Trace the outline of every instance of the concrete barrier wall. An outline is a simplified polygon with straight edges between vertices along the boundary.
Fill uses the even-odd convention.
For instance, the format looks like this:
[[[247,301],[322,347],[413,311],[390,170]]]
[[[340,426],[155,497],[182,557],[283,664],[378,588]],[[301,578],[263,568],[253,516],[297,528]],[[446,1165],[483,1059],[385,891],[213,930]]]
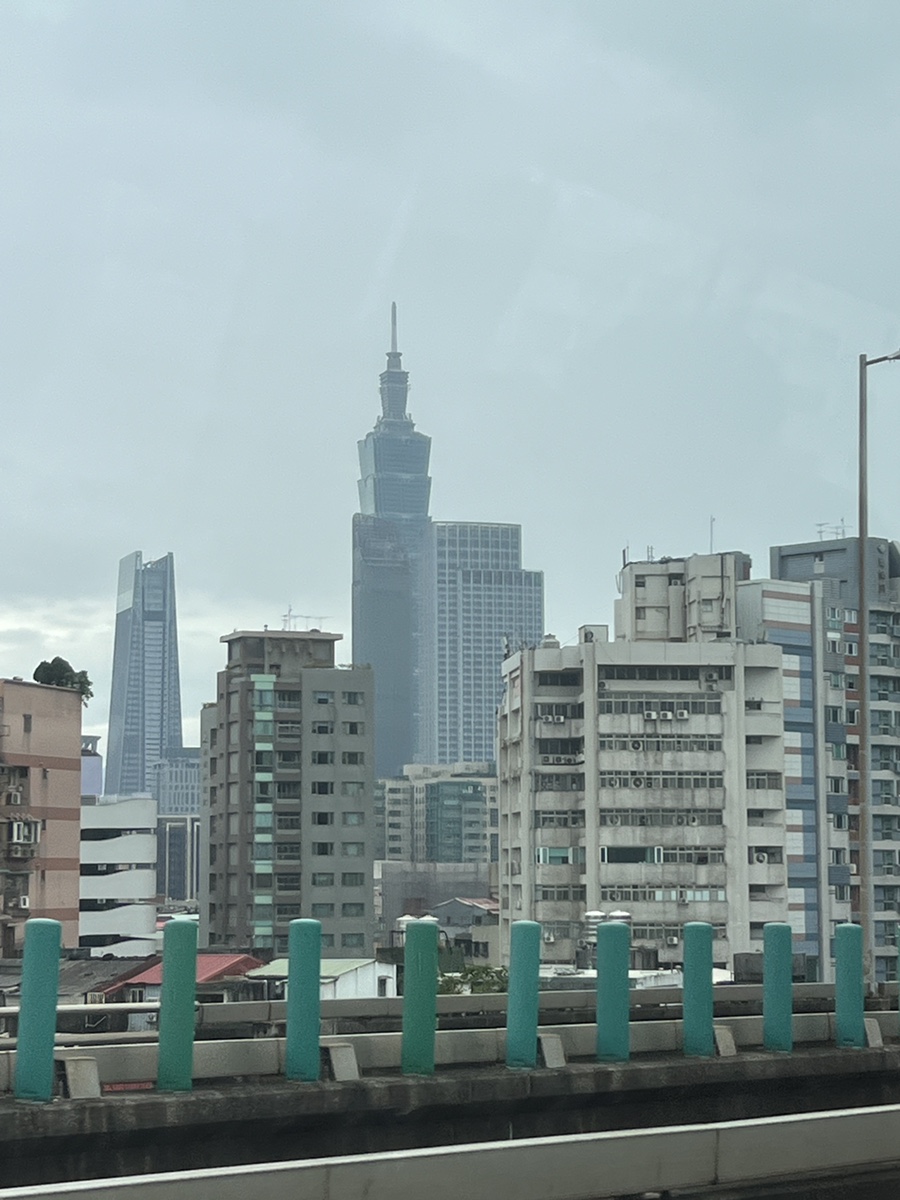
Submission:
[[[285,1040],[281,1038],[203,1040],[194,1044],[194,1080],[202,1080],[279,1075],[285,1072]],[[155,1042],[112,1045],[91,1044],[87,1049],[71,1046],[56,1048],[57,1059],[88,1054],[97,1061],[101,1084],[148,1082],[156,1078],[158,1048]],[[436,1036],[435,1063],[444,1068],[498,1064],[505,1061],[506,1031],[501,1028],[439,1031]],[[399,1070],[401,1059],[401,1033],[376,1033],[321,1038],[323,1047],[336,1042],[353,1046],[361,1072],[375,1074]],[[682,1022],[678,1020],[647,1021],[630,1025],[633,1055],[677,1053],[682,1049]],[[591,1060],[594,1056],[596,1029],[594,1024],[543,1025],[539,1032],[559,1035],[568,1060]],[[793,1016],[794,1042],[798,1045],[834,1044],[834,1014],[812,1013]],[[762,1017],[728,1017],[716,1021],[732,1030],[736,1046],[744,1051],[762,1048]],[[15,1078],[15,1051],[1,1051],[0,1056],[0,1092],[11,1092]],[[892,1012],[872,1013],[886,1037],[896,1033],[897,1014]]]
[[[0,1190],[0,1200],[175,1200],[278,1200],[300,1195],[305,1200],[397,1200],[398,1196],[427,1196],[432,1200],[496,1200],[497,1195],[513,1195],[518,1200],[594,1200],[644,1192],[758,1185],[818,1177],[832,1179],[880,1167],[900,1167],[900,1105],[747,1121],[520,1141],[275,1164]]]

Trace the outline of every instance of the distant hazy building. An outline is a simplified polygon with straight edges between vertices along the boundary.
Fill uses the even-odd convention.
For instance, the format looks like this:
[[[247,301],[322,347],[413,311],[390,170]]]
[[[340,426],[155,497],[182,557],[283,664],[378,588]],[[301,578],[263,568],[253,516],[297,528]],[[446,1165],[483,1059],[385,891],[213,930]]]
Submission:
[[[376,787],[375,812],[376,830],[376,856],[391,861],[459,863],[496,862],[499,856],[498,835],[497,781],[493,762],[437,765],[410,764],[406,766],[403,777],[377,781]]]
[[[79,946],[99,957],[111,954],[121,958],[156,953],[156,805],[150,796],[85,796],[81,798],[80,889]]]
[[[200,748],[184,748],[174,752],[167,758],[152,764],[150,775],[150,791],[157,803],[159,816],[200,815]]]
[[[156,561],[144,563],[140,552],[134,552],[120,561],[108,738],[106,794],[128,795],[149,791],[153,765],[182,749],[182,734],[173,555],[169,554]]]
[[[157,893],[162,904],[193,904],[198,901],[201,860],[200,843],[201,815],[160,815],[157,822]]]
[[[316,918],[322,922],[323,945],[331,956],[363,957],[371,953],[373,941],[373,675],[369,667],[335,667],[334,645],[341,635],[316,631],[263,631],[226,634],[227,666],[218,675],[217,704],[204,706],[201,716],[202,777],[206,791],[203,801],[203,844],[207,847],[201,883],[201,940],[216,949],[232,947],[270,949],[278,956],[287,953],[289,922],[298,917]]]
[[[495,758],[496,714],[502,690],[501,666],[508,646],[536,645],[544,631],[543,573],[521,569],[521,526],[508,524],[438,522],[432,527],[428,563],[428,583],[433,624],[424,635],[427,695],[432,706],[425,714],[420,761],[446,763],[489,761]]]
[[[506,645],[533,644],[543,633],[543,575],[521,569],[521,527],[507,524],[436,522],[430,520],[430,438],[416,431],[406,407],[410,383],[397,348],[395,305],[392,310],[392,344],[380,382],[382,413],[373,429],[359,445],[359,511],[353,521],[353,659],[373,666],[376,683],[376,773],[379,778],[399,777],[405,764],[493,759],[496,709],[501,689],[500,666]]]
[[[404,763],[413,761],[418,755],[418,727],[423,704],[423,631],[426,627],[423,563],[430,526],[428,512],[431,481],[429,475],[430,438],[417,431],[406,409],[409,385],[397,345],[396,306],[392,306],[392,338],[385,371],[380,375],[381,413],[374,428],[359,444],[359,512],[353,518],[352,640],[354,662],[373,666],[377,720],[374,769],[379,777],[399,774]]]
[[[62,945],[70,949],[78,945],[79,839],[82,698],[76,690],[15,679],[0,679],[0,954],[6,958],[21,951],[24,923],[27,917],[51,918],[62,922]]]

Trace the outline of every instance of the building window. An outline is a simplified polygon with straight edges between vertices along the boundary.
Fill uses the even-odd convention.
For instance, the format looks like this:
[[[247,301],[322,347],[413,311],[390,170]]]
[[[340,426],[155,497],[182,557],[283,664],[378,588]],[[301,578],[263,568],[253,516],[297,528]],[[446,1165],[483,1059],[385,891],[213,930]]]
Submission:
[[[334,783],[330,781],[312,781],[311,786],[311,792],[315,795],[330,795],[334,793]]]
[[[341,942],[342,948],[350,948],[363,947],[365,943],[365,938],[363,933],[345,933],[341,935]]]
[[[321,944],[323,948],[333,948],[335,944],[334,934],[328,933],[323,933],[321,937]]]
[[[635,619],[642,620],[646,618],[646,607],[635,607]]]
[[[363,735],[365,731],[365,726],[363,722],[353,721],[355,722],[343,722],[342,727],[343,733],[347,735]]]
[[[359,811],[351,811],[342,813],[342,824],[345,826],[362,826],[364,823],[364,813]]]
[[[332,825],[334,822],[334,814],[330,812],[317,811],[312,813],[312,823],[315,825]]]
[[[322,705],[334,703],[334,693],[331,691],[315,691],[313,694],[313,699],[314,703]]]
[[[341,878],[342,887],[362,887],[365,883],[365,876],[363,872],[343,872]]]
[[[313,750],[311,753],[311,760],[313,765],[329,765],[334,763],[335,759],[334,751],[328,750]]]
[[[365,844],[362,842],[343,842],[341,847],[343,856],[364,856],[365,852]]]
[[[342,751],[341,761],[343,765],[354,765],[358,766],[364,764],[364,753],[360,751]]]
[[[312,886],[317,887],[329,887],[333,886],[335,877],[333,873],[327,872],[314,872],[312,875]]]
[[[329,918],[334,916],[334,903],[313,903],[311,906],[311,916],[314,918]]]
[[[313,734],[329,735],[334,733],[334,722],[329,720],[327,721],[318,720],[312,722],[311,730]]]
[[[365,790],[365,783],[356,781],[344,781],[341,786],[341,794],[346,797],[355,797],[363,795]]]
[[[334,844],[330,842],[312,842],[312,852],[313,856],[333,856],[334,850]]]
[[[300,843],[277,843],[275,849],[275,854],[276,860],[292,860],[299,859],[301,854],[301,848]]]
[[[280,892],[299,892],[301,889],[301,876],[298,874],[280,874],[276,876],[276,889]]]
[[[283,814],[276,817],[276,827],[277,831],[297,830],[301,828],[301,819],[300,814]]]
[[[360,918],[365,916],[365,905],[361,902],[351,902],[349,903],[342,903],[341,908],[341,913],[342,917],[355,917]]]
[[[32,714],[23,714],[23,733],[28,734],[32,732]]]
[[[345,705],[359,706],[364,703],[364,693],[357,691],[346,691],[342,693],[342,700]]]

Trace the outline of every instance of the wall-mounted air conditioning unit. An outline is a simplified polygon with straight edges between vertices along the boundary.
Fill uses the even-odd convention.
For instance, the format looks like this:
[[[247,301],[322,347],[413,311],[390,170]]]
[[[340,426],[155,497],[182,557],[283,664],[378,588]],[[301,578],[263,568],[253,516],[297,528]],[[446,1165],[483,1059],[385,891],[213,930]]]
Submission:
[[[768,864],[769,860],[768,855],[763,852],[757,852],[754,856],[754,862],[758,864]]]
[[[29,909],[30,905],[29,895],[21,895],[18,899],[18,907],[23,910]]]
[[[666,945],[671,947],[675,947],[679,945],[679,938],[675,936],[670,936],[666,938]]]
[[[561,715],[556,715],[554,718],[554,723],[560,724],[565,723],[566,717]]]
[[[690,715],[688,710],[681,709],[676,711],[675,715],[677,720],[688,720]]]
[[[857,864],[850,864],[849,868],[849,872],[851,876],[858,875],[859,872]]]
[[[643,715],[645,720],[650,721],[654,721],[658,719],[658,712],[651,710],[646,710]]]
[[[660,714],[660,720],[667,721],[672,721],[674,718],[673,712],[663,711]]]

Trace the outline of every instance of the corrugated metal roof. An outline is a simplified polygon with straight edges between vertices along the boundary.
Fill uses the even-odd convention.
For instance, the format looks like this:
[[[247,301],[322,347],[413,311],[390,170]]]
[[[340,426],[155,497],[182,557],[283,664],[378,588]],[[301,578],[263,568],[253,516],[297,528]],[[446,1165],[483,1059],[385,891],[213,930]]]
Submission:
[[[240,954],[200,954],[197,958],[197,983],[206,983],[229,977],[240,977],[261,966],[261,961],[248,955]],[[161,962],[140,973],[127,979],[128,986],[143,985],[160,985],[162,981],[162,964]]]
[[[377,960],[367,958],[365,959],[322,959],[320,965],[320,977],[322,980],[336,978],[369,965]],[[288,977],[289,962],[287,958],[273,959],[269,964],[247,972],[249,978],[270,978],[280,979]]]

